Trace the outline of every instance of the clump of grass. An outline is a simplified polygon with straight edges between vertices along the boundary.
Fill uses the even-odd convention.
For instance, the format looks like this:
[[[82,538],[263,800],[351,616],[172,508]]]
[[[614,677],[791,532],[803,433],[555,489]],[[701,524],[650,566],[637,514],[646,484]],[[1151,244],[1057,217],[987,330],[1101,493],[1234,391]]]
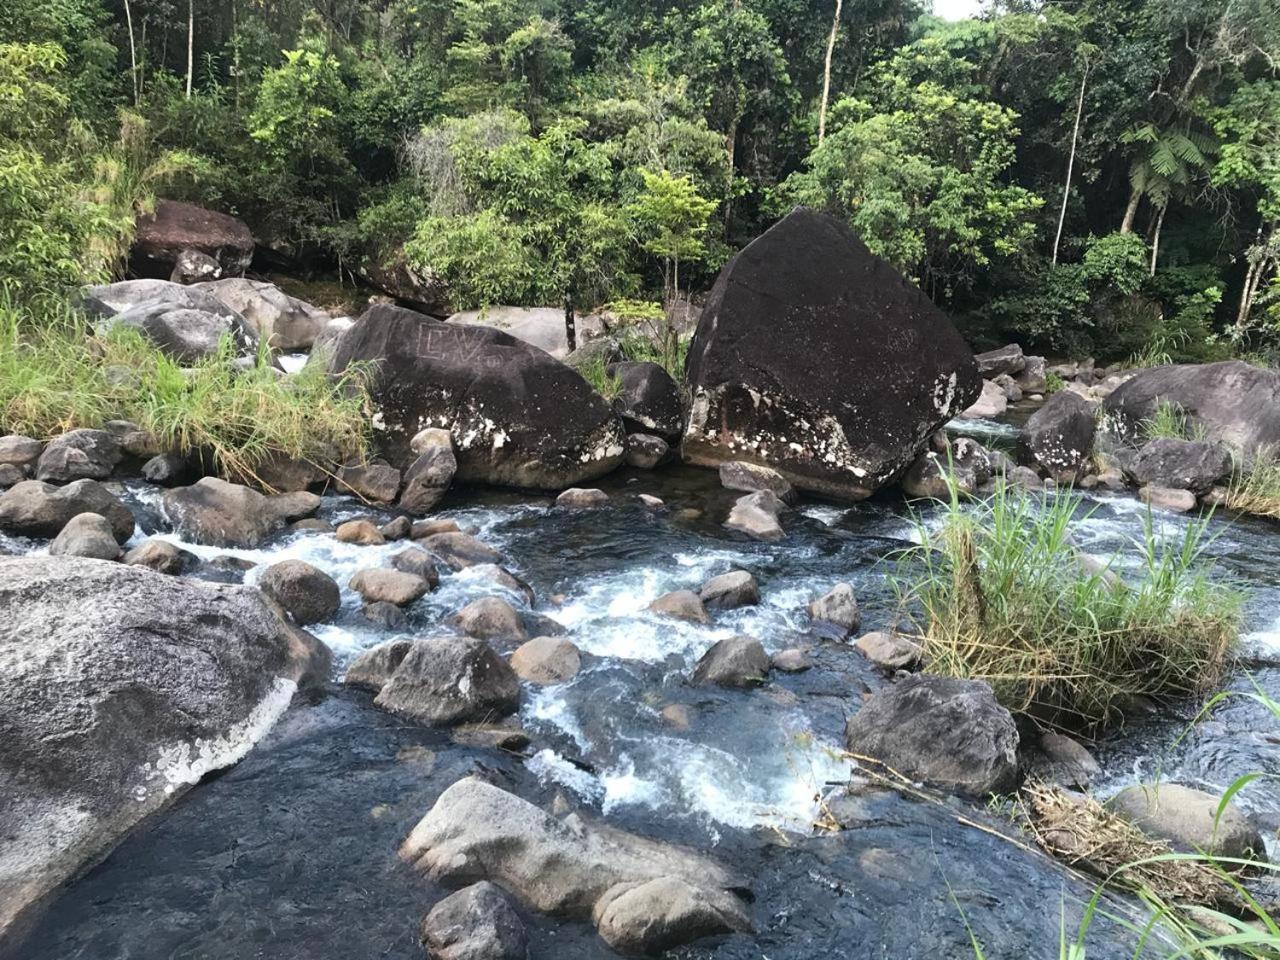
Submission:
[[[1229,509],[1260,516],[1266,516],[1280,519],[1280,461],[1270,456],[1258,455],[1250,467],[1238,466],[1228,484],[1224,504]]]
[[[1046,386],[1044,392],[1046,396],[1061,392],[1066,386],[1066,382],[1059,374],[1052,372],[1047,372],[1045,378]]]
[[[1161,401],[1157,406],[1152,417],[1141,422],[1140,426],[1141,432],[1147,439],[1175,439],[1201,441],[1207,439],[1207,431],[1204,425],[1190,420],[1184,410],[1176,404]]]
[[[619,378],[608,370],[609,365],[605,356],[599,356],[591,359],[578,367],[578,371],[585,380],[592,386],[594,390],[611,403],[620,395],[622,386]]]
[[[1202,693],[1218,679],[1237,635],[1242,599],[1239,592],[1211,578],[1204,559],[1205,521],[1191,523],[1180,538],[1162,539],[1148,516],[1142,540],[1135,544],[1141,563],[1135,577],[1127,580],[1083,562],[1069,535],[1080,505],[1069,494],[1032,498],[1002,484],[990,498],[968,507],[955,496],[945,505],[939,530],[919,522],[919,545],[905,554],[893,579],[903,613],[923,639],[923,653],[931,673],[987,680],[1005,706],[1051,723],[1096,726],[1116,719],[1127,701],[1137,696],[1164,699]]]
[[[217,354],[185,368],[158,350],[136,330],[122,329],[97,337],[84,317],[64,308],[33,319],[12,303],[0,303],[0,431],[47,437],[79,427],[98,427],[112,419],[131,420],[153,435],[163,448],[208,457],[229,479],[255,479],[254,469],[272,454],[307,460],[325,468],[364,455],[366,439],[365,395],[358,370],[336,381],[318,366],[285,378],[271,367],[265,351],[248,369],[237,369],[229,340]]]

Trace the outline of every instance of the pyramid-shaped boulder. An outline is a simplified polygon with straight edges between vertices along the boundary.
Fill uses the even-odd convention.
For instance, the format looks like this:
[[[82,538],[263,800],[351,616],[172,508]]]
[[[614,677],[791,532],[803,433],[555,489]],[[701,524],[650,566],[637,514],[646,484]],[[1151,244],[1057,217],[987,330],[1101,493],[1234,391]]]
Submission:
[[[949,318],[889,264],[871,253],[846,224],[826,215],[799,207],[746,247],[724,268],[708,298],[689,351],[686,370],[693,408],[683,443],[683,456],[691,463],[710,466],[746,459],[776,468],[798,488],[837,499],[860,500],[892,480],[916,458],[932,432],[977,399],[982,385],[972,352]]]

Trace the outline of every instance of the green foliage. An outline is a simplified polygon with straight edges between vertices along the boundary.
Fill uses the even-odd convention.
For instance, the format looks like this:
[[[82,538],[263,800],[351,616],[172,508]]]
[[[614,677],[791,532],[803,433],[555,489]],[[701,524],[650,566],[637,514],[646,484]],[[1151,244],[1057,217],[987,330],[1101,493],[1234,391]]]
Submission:
[[[1082,512],[1078,500],[1068,495],[1033,499],[1001,484],[991,498],[971,508],[954,499],[944,509],[941,527],[918,523],[919,546],[906,553],[894,581],[903,608],[922,637],[929,672],[988,680],[1007,707],[1055,722],[1114,722],[1125,702],[1135,696],[1170,698],[1199,694],[1218,679],[1236,639],[1242,599],[1236,591],[1212,579],[1203,556],[1207,533],[1204,521],[1190,524],[1182,536],[1166,539],[1148,517],[1144,539],[1136,545],[1142,562],[1131,580],[1082,563],[1069,531]]]

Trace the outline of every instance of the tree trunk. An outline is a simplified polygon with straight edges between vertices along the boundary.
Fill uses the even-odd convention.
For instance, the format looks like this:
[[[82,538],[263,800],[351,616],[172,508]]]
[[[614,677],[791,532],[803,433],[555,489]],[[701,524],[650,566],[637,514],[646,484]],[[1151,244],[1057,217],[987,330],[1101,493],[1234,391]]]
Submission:
[[[1275,228],[1273,224],[1270,231],[1266,231],[1266,225],[1262,223],[1257,230],[1255,248],[1260,254],[1255,258],[1251,257],[1245,278],[1238,309],[1233,338],[1237,340],[1241,339],[1248,327],[1249,319],[1254,301],[1273,259],[1262,252],[1270,246],[1271,236]]]
[[[738,126],[738,121],[736,117],[731,123],[726,139],[728,163],[724,226],[726,240],[731,226],[732,208],[732,195],[736,166],[736,137]]]
[[[818,144],[821,145],[825,136],[826,115],[829,96],[831,68],[835,43],[837,38],[839,23],[842,7],[842,0],[836,0],[832,25],[827,45],[824,63],[823,85],[820,106],[818,130]]]
[[[1154,276],[1158,259],[1159,250],[1160,236],[1168,204],[1166,203],[1159,208],[1152,234],[1152,248],[1149,275]]]
[[[1140,190],[1133,188],[1130,197],[1120,228],[1120,233],[1125,234],[1131,233],[1133,229],[1133,225],[1142,195]]]
[[[576,330],[573,303],[571,296],[566,295],[564,301],[566,338],[568,349],[571,352],[576,349]]]
[[[1052,264],[1056,266],[1067,211],[1078,139],[1082,118],[1083,104],[1089,71],[1086,63],[1082,76],[1071,142],[1062,203],[1052,253]]]
[[[131,6],[129,0],[124,0],[124,8],[128,30],[131,70],[131,81],[135,107],[140,105],[140,92],[137,57],[133,23],[131,13]]]
[[[188,22],[187,55],[186,99],[191,97],[193,84],[194,48],[194,0],[188,0]]]

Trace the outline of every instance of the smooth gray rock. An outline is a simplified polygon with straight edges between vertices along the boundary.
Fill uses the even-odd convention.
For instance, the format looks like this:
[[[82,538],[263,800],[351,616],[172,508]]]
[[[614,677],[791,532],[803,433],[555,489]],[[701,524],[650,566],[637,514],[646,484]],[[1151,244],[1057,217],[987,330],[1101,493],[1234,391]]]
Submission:
[[[33,470],[44,448],[44,442],[26,436],[13,434],[0,437],[0,464],[9,464],[28,470]]]
[[[738,490],[752,493],[763,490],[771,492],[785,503],[795,503],[797,495],[791,483],[779,471],[767,466],[746,461],[736,460],[720,464],[718,470],[721,485],[727,489]]]
[[[394,502],[398,495],[401,483],[401,472],[385,463],[375,463],[344,467],[338,471],[335,482],[338,491],[352,494],[368,502],[385,504]]]
[[[957,415],[961,419],[997,419],[1006,413],[1009,401],[1005,389],[1000,385],[990,380],[983,380],[981,393],[975,402]]]
[[[305,561],[293,559],[275,563],[264,571],[258,582],[260,589],[283,607],[299,625],[305,625],[332,619],[340,607],[340,593],[338,585],[329,575]]]
[[[119,559],[122,551],[115,538],[111,523],[104,517],[95,513],[83,513],[71,518],[49,546],[49,555],[87,558],[111,561]]]
[[[411,452],[417,456],[406,470],[399,502],[401,508],[414,515],[420,516],[429,513],[446,494],[457,471],[457,464],[450,435],[446,430],[432,428],[420,432],[411,442]]]
[[[439,573],[431,556],[425,551],[417,547],[409,547],[392,556],[388,562],[395,569],[419,577],[428,583],[430,589],[435,589],[439,582]]]
[[[385,602],[401,607],[412,603],[430,591],[430,584],[423,578],[417,575],[390,568],[370,568],[359,571],[350,578],[349,587],[358,593],[366,603],[376,603]]]
[[[710,618],[699,595],[689,590],[675,590],[661,596],[650,603],[648,610],[663,616],[695,623],[705,624],[710,622]]]
[[[111,476],[124,455],[114,437],[105,430],[76,429],[54,438],[47,443],[36,464],[36,480],[55,483],[66,483],[81,479],[103,480]]]
[[[1179,513],[1185,513],[1195,509],[1197,502],[1195,494],[1189,490],[1183,489],[1175,489],[1154,485],[1148,485],[1141,488],[1138,493],[1140,499],[1153,507]]]
[[[528,636],[518,612],[506,600],[491,596],[478,599],[468,604],[452,617],[450,622],[467,634],[481,639],[526,640]]]
[[[1219,818],[1220,796],[1197,789],[1172,783],[1147,783],[1124,788],[1107,802],[1107,808],[1131,821],[1147,834],[1167,840],[1178,851],[1207,853],[1214,856],[1240,858],[1266,855],[1263,839],[1252,817],[1240,807],[1229,802]]]
[[[197,284],[197,288],[210,294],[243,317],[259,340],[265,340],[273,350],[289,353],[310,350],[331,318],[327,313],[312,305],[285,293],[272,283],[239,277],[231,277]]]
[[[893,671],[907,667],[917,662],[921,655],[921,647],[917,642],[893,631],[874,631],[864,635],[855,642],[855,648],[872,662],[884,669]]]
[[[982,377],[992,379],[1000,375],[1017,375],[1024,370],[1027,360],[1020,345],[1016,343],[975,355],[978,371]]]
[[[693,675],[693,681],[698,684],[712,684],[728,687],[749,687],[764,683],[767,679],[771,663],[760,642],[753,637],[738,635],[717,641],[697,662]]]
[[[761,597],[758,583],[751,573],[741,570],[734,570],[709,579],[701,588],[699,596],[705,607],[712,609],[731,609],[759,604]]]
[[[850,583],[838,583],[822,596],[810,602],[807,609],[811,619],[836,626],[847,636],[856,631],[861,624],[861,617],[854,590]]]
[[[334,532],[337,540],[346,543],[352,543],[366,546],[383,544],[387,539],[380,528],[371,521],[366,519],[355,519],[342,522]]]
[[[215,477],[204,477],[191,486],[168,489],[162,496],[163,509],[175,531],[186,540],[212,546],[251,548],[259,546],[268,536],[284,527],[287,522],[313,512],[321,502],[319,496],[303,492],[268,496],[243,485],[230,483]]]
[[[480,564],[502,564],[502,555],[471,535],[460,532],[445,532],[431,535],[422,539],[421,544],[453,570],[460,570]]]
[[[578,648],[568,639],[561,637],[536,637],[521,645],[510,657],[510,666],[521,679],[539,685],[552,685],[567,682],[576,676],[581,666],[581,657]]]
[[[431,956],[437,960],[527,960],[528,939],[524,924],[506,894],[493,883],[482,881],[464,888],[437,903],[425,918],[422,928],[422,938]]]
[[[754,539],[768,541],[779,540],[785,538],[785,532],[779,520],[779,515],[784,507],[783,501],[770,491],[762,490],[743,497],[736,501],[724,525],[726,528],[743,533]]]
[[[69,557],[0,558],[0,740],[5,744],[0,766],[5,842],[0,845],[0,934],[28,910],[108,852],[132,827],[173,802],[205,774],[237,762],[283,713],[299,684],[322,683],[328,672],[328,651],[316,640],[283,620],[277,608],[254,589],[209,584],[165,576],[144,568]]]
[[[170,542],[152,538],[127,551],[123,559],[126,564],[146,567],[160,573],[171,575],[179,575],[198,563],[198,558],[193,554],[178,547]]]
[[[483,640],[471,637],[442,636],[435,638],[411,641],[377,695],[375,704],[391,712],[434,726],[448,726],[460,723],[492,720],[516,712],[519,702],[519,680],[508,664]]]
[[[132,536],[135,526],[133,515],[122,501],[95,480],[84,479],[59,487],[37,480],[24,481],[16,484],[0,495],[0,528],[14,534],[31,537],[54,538],[75,515],[88,512],[102,515],[109,521],[117,541],[123,543]]]
[[[601,490],[593,488],[569,488],[560,493],[555,500],[555,506],[562,509],[575,510],[591,510],[604,508],[609,505],[609,497]]]

